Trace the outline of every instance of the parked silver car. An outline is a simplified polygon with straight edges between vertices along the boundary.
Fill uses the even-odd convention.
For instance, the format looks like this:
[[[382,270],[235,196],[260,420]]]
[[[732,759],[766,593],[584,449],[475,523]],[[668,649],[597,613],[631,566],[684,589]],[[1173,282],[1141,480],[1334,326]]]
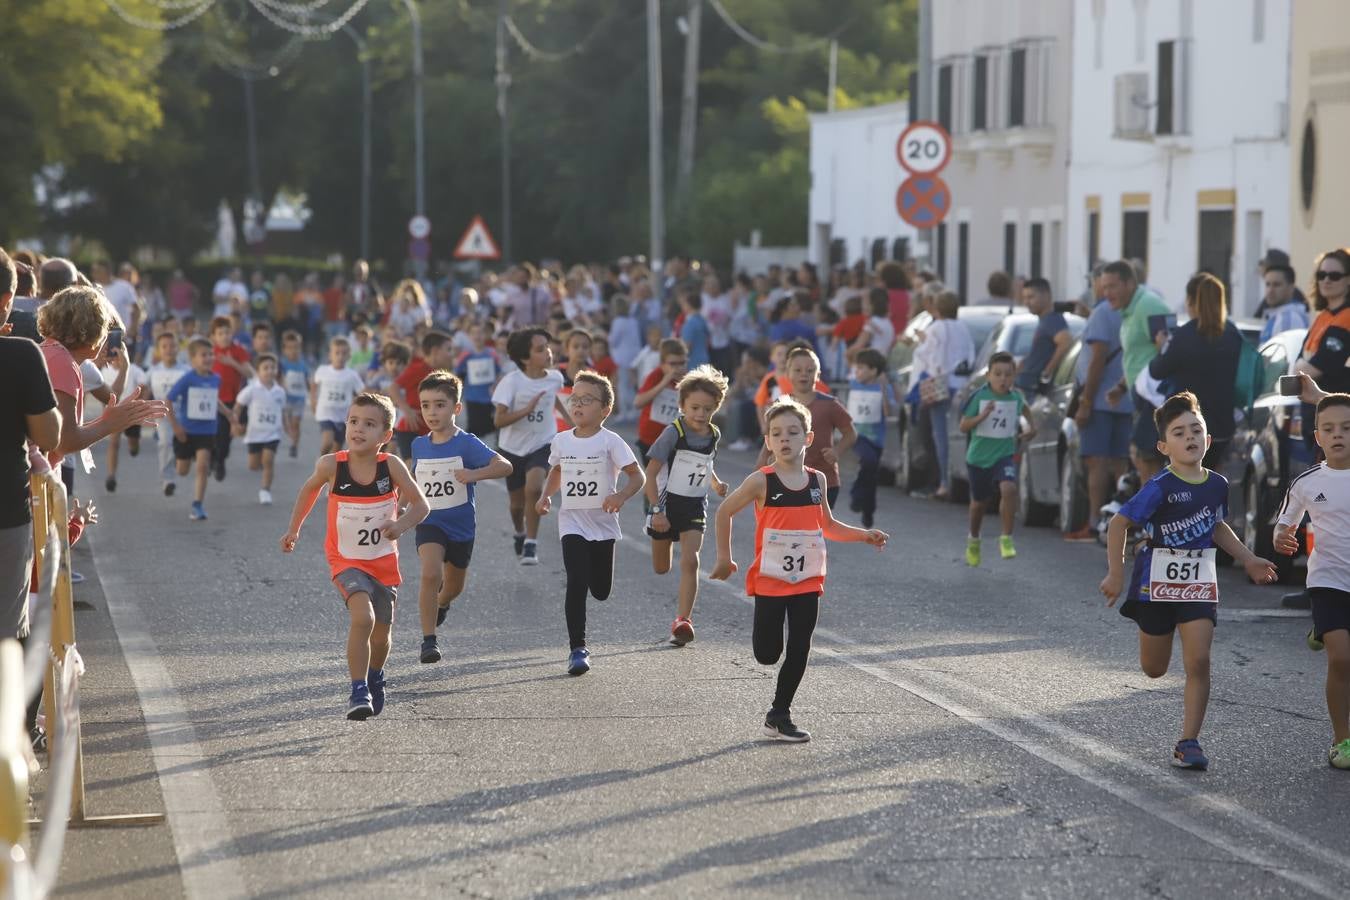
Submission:
[[[1078,425],[1065,414],[1074,389],[1076,364],[1083,347],[1082,340],[1076,340],[1054,374],[1047,390],[1030,399],[1030,414],[1038,430],[1024,447],[1019,465],[1020,500],[1020,519],[1027,526],[1048,526],[1058,520],[1066,530],[1089,520],[1086,474],[1079,451]]]

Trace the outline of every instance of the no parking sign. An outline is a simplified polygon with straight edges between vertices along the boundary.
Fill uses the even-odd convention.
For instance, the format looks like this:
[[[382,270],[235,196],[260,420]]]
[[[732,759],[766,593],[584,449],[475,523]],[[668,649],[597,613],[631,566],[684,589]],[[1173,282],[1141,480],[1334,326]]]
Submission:
[[[903,221],[917,228],[933,227],[944,219],[951,206],[951,194],[947,185],[938,175],[950,161],[952,146],[950,135],[938,122],[917,121],[909,124],[901,134],[896,147],[898,162],[909,174],[896,193],[896,208]]]

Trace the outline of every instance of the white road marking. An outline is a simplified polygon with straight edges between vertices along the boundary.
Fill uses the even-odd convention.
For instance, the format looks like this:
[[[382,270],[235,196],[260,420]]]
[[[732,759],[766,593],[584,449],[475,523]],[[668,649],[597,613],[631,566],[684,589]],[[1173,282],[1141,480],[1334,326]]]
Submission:
[[[88,538],[110,615],[142,707],[186,896],[192,900],[232,900],[247,897],[244,875],[236,857],[223,805],[212,781],[210,766],[196,739],[195,730],[158,649],[134,600],[138,590],[108,565],[98,551],[98,529],[92,529]]]

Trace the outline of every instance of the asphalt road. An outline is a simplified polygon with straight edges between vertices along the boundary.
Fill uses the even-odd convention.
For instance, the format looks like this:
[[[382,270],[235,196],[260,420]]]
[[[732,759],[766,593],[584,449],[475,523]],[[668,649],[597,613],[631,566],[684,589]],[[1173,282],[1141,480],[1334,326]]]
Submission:
[[[353,896],[378,890],[397,896],[554,897],[629,895],[997,897],[1345,897],[1350,868],[1345,774],[1328,769],[1322,658],[1303,647],[1307,620],[1278,615],[1278,588],[1255,588],[1228,571],[1213,655],[1214,693],[1202,741],[1213,762],[1209,773],[1179,772],[1167,764],[1180,724],[1181,669],[1154,681],[1138,672],[1136,630],[1096,595],[1104,554],[1042,529],[1018,534],[1019,558],[1001,562],[990,539],[981,569],[963,565],[965,509],[886,493],[877,523],[893,537],[888,550],[835,544],[814,656],[792,711],[815,738],[805,746],[769,742],[759,734],[775,675],[750,655],[750,608],[736,585],[704,584],[695,617],[698,640],[682,650],[666,644],[676,578],[652,575],[637,502],[625,510],[614,597],[590,608],[591,674],[568,678],[556,521],[545,522],[538,569],[517,566],[501,488],[480,489],[478,541],[467,590],[442,630],[443,663],[419,665],[412,536],[404,538],[406,593],[396,620],[387,711],[364,724],[346,721],[345,615],[322,560],[322,520],[316,512],[293,556],[276,547],[309,460],[280,460],[275,507],[257,507],[255,478],[233,457],[227,482],[209,485],[206,523],[189,522],[186,498],[158,494],[151,441],[139,459],[124,458],[116,495],[85,477],[106,518],[88,538],[100,584],[83,593],[96,607],[79,618],[92,657],[85,701],[90,802],[107,813],[168,809],[167,828],[72,832],[63,869],[63,892],[92,898]],[[733,484],[748,472],[749,455],[726,454],[718,469]],[[741,519],[736,558],[748,564],[751,524]]]

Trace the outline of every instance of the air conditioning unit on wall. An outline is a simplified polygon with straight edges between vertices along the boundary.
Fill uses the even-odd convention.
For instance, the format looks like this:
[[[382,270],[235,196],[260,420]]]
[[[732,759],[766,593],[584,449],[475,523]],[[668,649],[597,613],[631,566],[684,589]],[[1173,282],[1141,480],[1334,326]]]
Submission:
[[[1150,121],[1149,77],[1147,72],[1130,72],[1116,75],[1114,80],[1113,125],[1113,137],[1126,140],[1150,140],[1152,136]]]

